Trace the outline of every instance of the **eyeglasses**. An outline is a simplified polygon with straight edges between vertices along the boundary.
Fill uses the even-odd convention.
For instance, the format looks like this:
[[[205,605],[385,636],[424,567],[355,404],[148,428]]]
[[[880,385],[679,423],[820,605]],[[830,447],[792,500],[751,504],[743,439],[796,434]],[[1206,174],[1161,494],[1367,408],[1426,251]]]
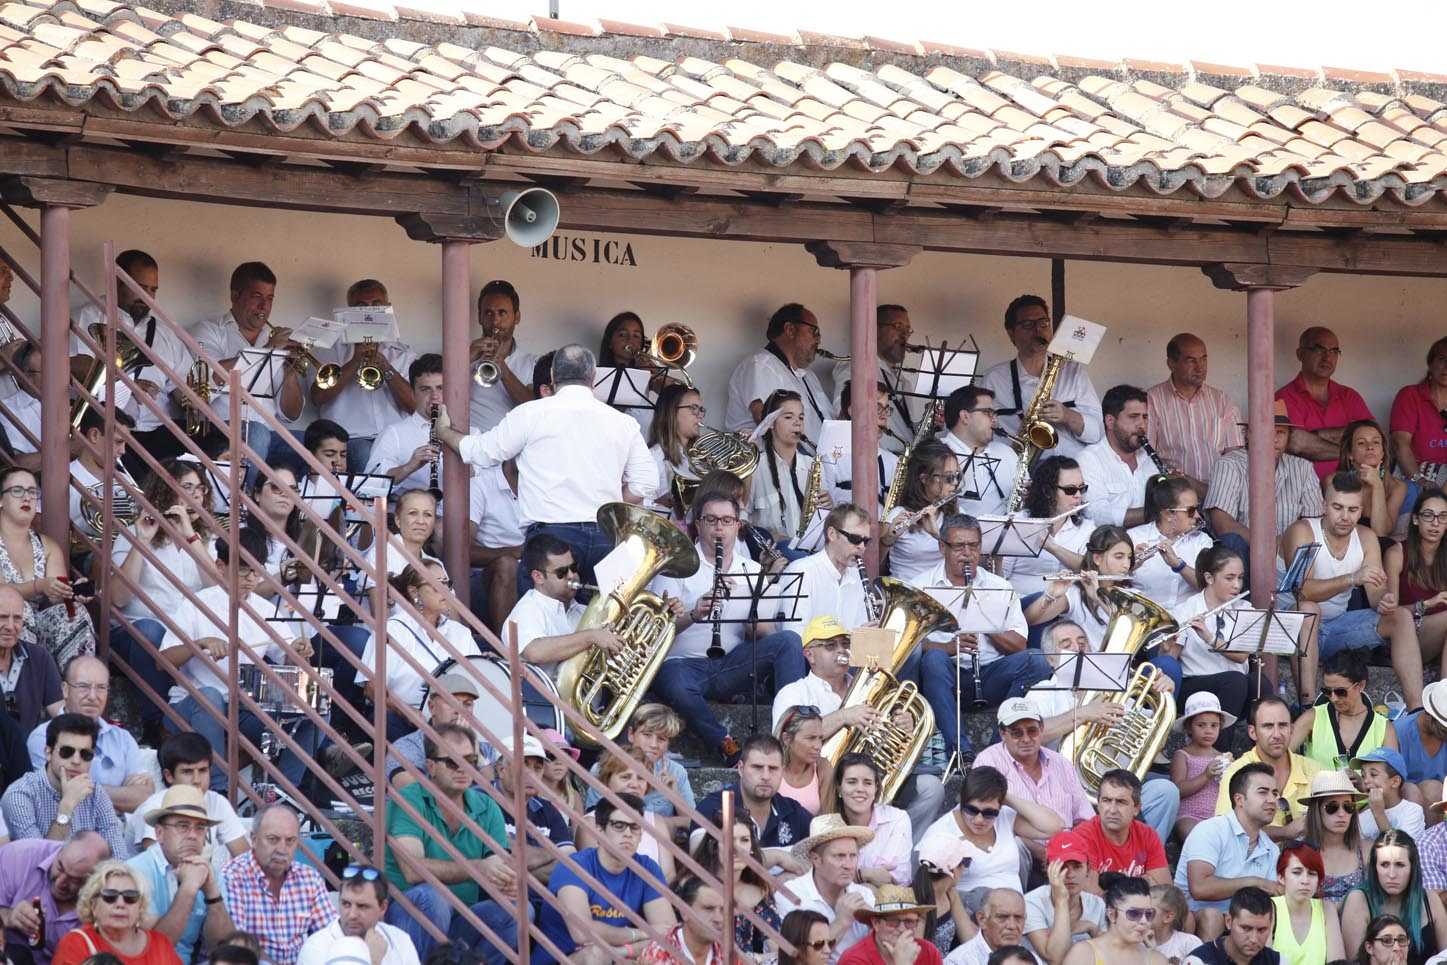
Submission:
[[[998,409],[991,407],[985,407],[966,410],[972,413],[976,413],[986,415],[992,418],[996,417],[998,414]]]
[[[642,825],[638,822],[616,819],[610,819],[607,823],[608,830],[620,833],[641,833],[642,829]]]
[[[1192,518],[1196,517],[1200,511],[1200,506],[1191,506],[1187,507],[1178,507],[1165,510],[1166,512],[1179,513],[1183,513]]]
[[[1056,486],[1060,491],[1070,496],[1079,495],[1083,495],[1087,493],[1089,488],[1088,484],[1083,483],[1079,485],[1062,485]]]
[[[66,686],[80,693],[85,694],[91,693],[100,694],[109,692],[109,684],[105,683],[83,683],[71,684],[67,683]]]
[[[822,719],[822,714],[820,708],[812,705],[797,705],[790,708],[780,720],[780,732],[787,730],[790,724],[797,720],[803,720]]]
[[[140,898],[140,892],[135,889],[120,890],[116,889],[104,889],[99,892],[98,897],[108,904],[113,904],[122,899],[128,905],[138,905]]]
[[[577,564],[573,563],[565,566],[560,566],[555,568],[550,571],[553,576],[560,579],[571,573],[575,573],[579,572]]]
[[[1397,936],[1380,936],[1372,941],[1378,944],[1386,946],[1393,946],[1403,948],[1409,947],[1411,942],[1409,937],[1405,935]]]
[[[209,825],[201,823],[183,820],[169,820],[162,825],[183,834],[200,833],[204,833],[208,830]]]
[[[1335,815],[1342,811],[1346,811],[1350,814],[1351,807],[1348,803],[1339,801],[1328,801],[1322,805],[1323,812],[1328,815]]]
[[[815,642],[811,646],[816,647],[826,652],[836,652],[842,650],[848,651],[852,649],[852,644],[848,637],[831,640]]]
[[[1350,688],[1332,687],[1324,687],[1323,692],[1338,699],[1343,699],[1349,696],[1350,692]]]
[[[836,531],[849,542],[853,546],[859,547],[868,545],[872,540],[872,536],[856,534],[841,530]]]
[[[456,772],[462,770],[462,765],[452,758],[443,756],[435,756],[428,759],[443,764],[450,770]],[[479,763],[479,758],[476,754],[463,756],[462,760],[475,769]]]
[[[1146,908],[1127,908],[1121,910],[1127,919],[1133,922],[1138,922],[1143,921],[1150,922],[1154,921],[1156,914],[1156,909],[1152,907]]]
[[[989,820],[994,820],[998,818],[1001,812],[999,808],[981,808],[968,803],[961,803],[961,809],[968,817],[983,817]]]
[[[363,865],[349,865],[343,871],[341,877],[345,880],[351,880],[359,877],[365,881],[374,881],[380,878],[381,874],[377,868]]]
[[[678,406],[678,410],[684,410],[691,411],[694,415],[700,419],[706,418],[707,412],[706,406],[699,404],[688,404]]]
[[[974,542],[952,542],[940,540],[940,544],[943,549],[950,552],[964,552],[971,549],[980,549],[979,544]]]
[[[816,952],[828,950],[832,950],[836,946],[836,941],[830,938],[826,938],[815,941],[803,943]]]
[[[1048,316],[1032,319],[1017,319],[1011,327],[1013,328],[1022,327],[1035,328],[1037,329],[1052,326],[1051,320]]]
[[[958,471],[954,473],[930,473],[928,478],[951,485],[957,485],[961,479],[961,475]]]
[[[55,748],[57,755],[63,760],[69,760],[78,753],[81,761],[88,763],[94,759],[95,755],[95,751],[90,748],[79,748],[68,745]]]
[[[3,495],[15,498],[29,498],[34,499],[40,497],[40,490],[35,487],[12,486],[3,490]]]
[[[1447,522],[1447,512],[1437,512],[1428,510],[1424,510],[1417,513],[1417,518],[1420,523],[1435,524],[1441,522]],[[1447,419],[1444,419],[1444,423],[1447,423]]]
[[[1342,354],[1342,349],[1339,347],[1328,347],[1317,344],[1305,346],[1305,351],[1339,358]]]
[[[730,526],[737,525],[740,521],[739,517],[735,516],[721,516],[709,514],[699,517],[699,521],[710,526]]]

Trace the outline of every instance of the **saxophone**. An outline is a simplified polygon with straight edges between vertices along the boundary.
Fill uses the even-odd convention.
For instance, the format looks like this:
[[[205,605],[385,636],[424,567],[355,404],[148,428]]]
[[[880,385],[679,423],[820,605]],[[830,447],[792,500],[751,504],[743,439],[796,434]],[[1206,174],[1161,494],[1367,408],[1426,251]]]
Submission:
[[[896,675],[926,634],[938,631],[954,632],[959,626],[948,610],[923,591],[892,578],[882,577],[878,583],[883,602],[883,613],[879,625],[898,634],[887,666],[859,669],[841,705],[847,707],[867,704],[879,712],[879,720],[872,728],[845,727],[832,736],[821,750],[821,756],[833,769],[847,752],[861,752],[870,755],[886,775],[880,791],[880,804],[891,801],[914,766],[935,729],[933,713],[913,682],[900,683]],[[899,709],[911,715],[913,727],[906,731],[894,725],[892,718]]]
[[[905,446],[899,457],[881,512],[881,519],[887,518],[902,496],[904,485],[908,477],[908,464],[914,450],[920,444],[933,432],[936,411],[938,407],[938,400],[931,399],[925,408],[912,439]]]
[[[819,504],[822,491],[822,460],[815,449],[812,464],[805,491],[804,500],[800,510],[800,516],[795,539],[800,541],[808,530]]]
[[[1020,456],[1013,487],[1006,506],[1006,514],[1016,514],[1022,504],[1029,481],[1029,469],[1041,452],[1054,448],[1059,443],[1056,429],[1040,417],[1040,411],[1051,398],[1066,358],[1050,352],[1046,358],[1037,392],[1021,415],[1020,434],[1010,440]]]

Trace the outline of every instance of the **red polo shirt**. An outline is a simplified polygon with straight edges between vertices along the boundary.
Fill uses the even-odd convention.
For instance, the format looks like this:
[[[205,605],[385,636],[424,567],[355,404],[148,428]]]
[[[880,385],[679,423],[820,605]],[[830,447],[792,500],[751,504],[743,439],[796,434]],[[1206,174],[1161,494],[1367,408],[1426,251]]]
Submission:
[[[1276,391],[1275,398],[1285,403],[1292,424],[1309,430],[1339,429],[1354,421],[1374,418],[1362,398],[1354,389],[1332,381],[1328,381],[1328,401],[1324,407],[1308,392],[1300,372],[1297,377]],[[1319,478],[1324,479],[1337,469],[1338,460],[1334,458],[1329,460],[1315,461],[1313,464]]]
[[[872,931],[869,935],[848,949],[839,960],[838,965],[887,965],[880,953]],[[943,965],[943,957],[939,950],[930,942],[916,938],[918,953],[914,961],[916,965]]]
[[[1085,840],[1094,865],[1098,872],[1114,872],[1138,877],[1151,870],[1167,867],[1165,851],[1158,835],[1151,827],[1138,820],[1132,822],[1126,842],[1118,846],[1107,837],[1098,816],[1075,826],[1073,830]]]
[[[1390,432],[1406,432],[1411,434],[1413,454],[1419,462],[1447,463],[1447,425],[1432,398],[1431,388],[1424,381],[1405,386],[1397,393],[1391,410]]]

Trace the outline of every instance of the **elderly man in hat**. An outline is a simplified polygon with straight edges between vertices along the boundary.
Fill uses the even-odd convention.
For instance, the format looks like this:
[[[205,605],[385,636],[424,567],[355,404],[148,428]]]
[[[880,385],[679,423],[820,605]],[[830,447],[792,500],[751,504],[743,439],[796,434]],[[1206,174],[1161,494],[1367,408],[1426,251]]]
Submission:
[[[151,828],[157,843],[128,861],[147,897],[150,918],[143,927],[154,928],[170,938],[183,962],[188,962],[201,939],[213,946],[236,929],[224,902],[216,873],[203,852],[214,819],[209,815],[203,790],[186,784],[175,784],[165,792],[160,807],[145,814],[145,821]]]
[[[824,916],[831,925],[830,937],[836,942],[831,965],[851,947],[868,934],[868,929],[854,918],[856,912],[874,907],[874,899],[870,889],[855,882],[859,861],[859,848],[873,840],[873,832],[866,828],[847,824],[840,814],[823,814],[811,820],[809,836],[795,845],[794,854],[809,863],[811,870],[807,875],[788,881],[787,888],[794,894],[791,900],[782,890],[776,894],[775,907],[781,918],[797,908],[812,910]]]
[[[1405,777],[1408,783],[1415,785],[1422,802],[1434,802],[1443,798],[1443,775],[1447,773],[1447,680],[1438,680],[1424,687],[1422,708],[1397,718],[1393,723],[1399,749],[1403,757],[1407,770]]]
[[[1030,946],[1049,963],[1061,963],[1073,945],[1105,931],[1105,905],[1102,898],[1086,890],[1095,864],[1088,841],[1076,831],[1069,830],[1056,833],[1046,847],[1048,883],[1025,894],[1026,917],[1025,934]]]
[[[915,937],[929,907],[916,902],[912,889],[890,883],[876,890],[874,908],[855,911],[854,919],[871,927],[867,939],[857,943],[841,957],[839,965],[901,965],[908,962],[917,965],[943,965],[943,956],[931,942]]]

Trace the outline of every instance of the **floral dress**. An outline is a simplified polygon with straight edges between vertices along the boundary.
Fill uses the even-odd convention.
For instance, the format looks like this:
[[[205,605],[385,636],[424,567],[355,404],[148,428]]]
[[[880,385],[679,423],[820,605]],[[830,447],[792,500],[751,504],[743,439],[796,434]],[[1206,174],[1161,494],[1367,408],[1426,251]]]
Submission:
[[[68,612],[66,603],[57,603],[38,608],[44,601],[43,596],[35,603],[26,601],[22,639],[39,644],[52,654],[62,672],[71,658],[81,655],[93,655],[96,650],[96,637],[89,612],[80,604],[71,604],[73,614]],[[3,539],[0,539],[0,575],[4,582],[14,584],[26,581],[11,559]],[[33,561],[33,572],[37,580],[46,577],[46,557],[43,543],[37,534],[29,532]]]

